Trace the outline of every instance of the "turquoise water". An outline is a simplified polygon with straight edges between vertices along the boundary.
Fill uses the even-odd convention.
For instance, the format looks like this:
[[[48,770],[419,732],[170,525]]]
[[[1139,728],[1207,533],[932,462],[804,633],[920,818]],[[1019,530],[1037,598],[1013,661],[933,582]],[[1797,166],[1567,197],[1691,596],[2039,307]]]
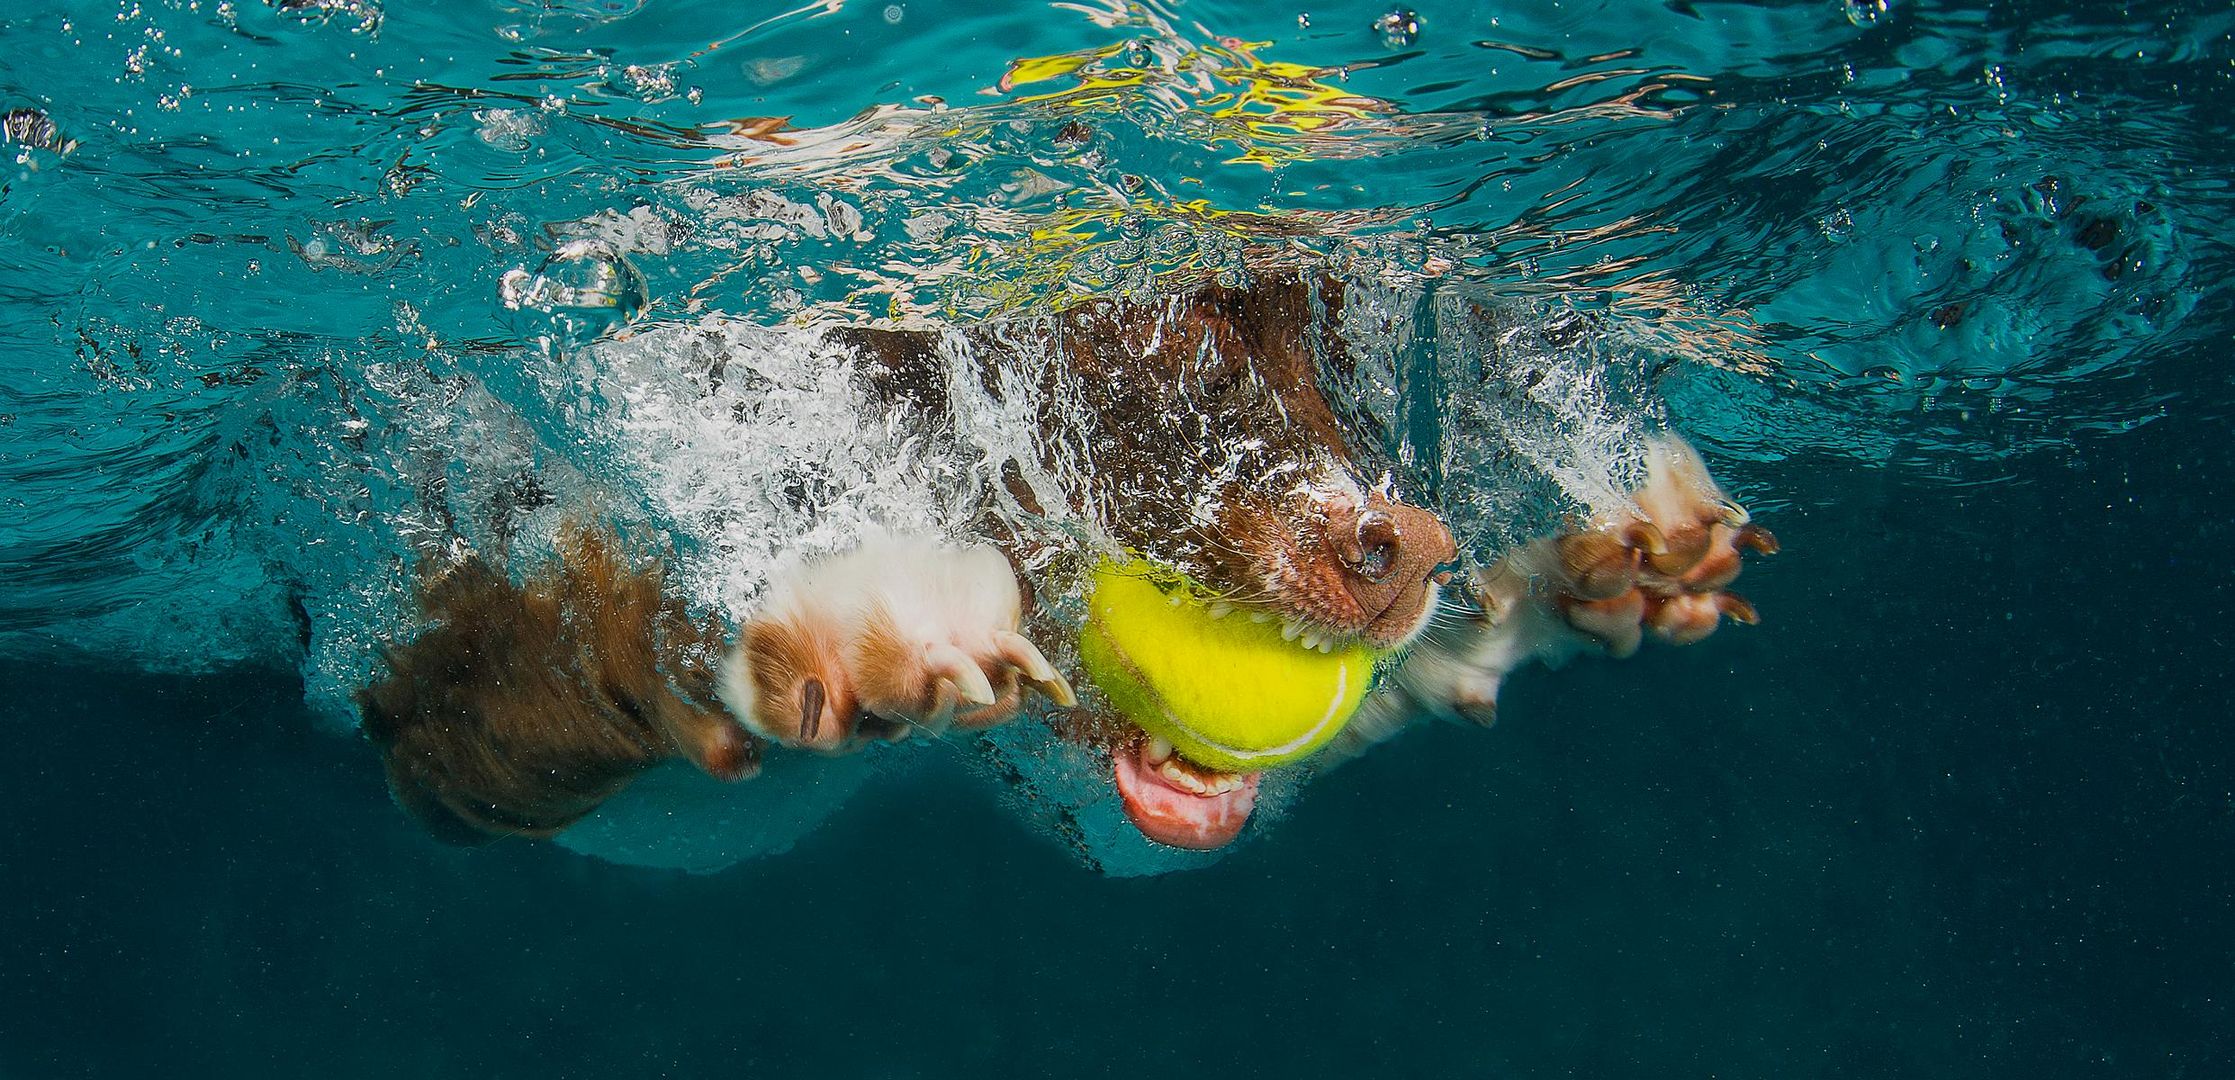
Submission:
[[[2219,1076],[2234,1070],[2235,754],[2227,737],[2229,190],[2235,12],[2208,4],[1594,3],[1368,6],[711,3],[127,2],[11,6],[0,27],[0,681],[11,748],[0,769],[0,1076],[1111,1074],[1209,1068],[1254,1075]],[[1481,557],[1598,504],[1633,472],[1640,431],[1683,430],[1787,548],[1739,583],[1766,618],[1695,647],[1517,677],[1491,731],[1428,724],[1293,792],[1224,859],[1180,858],[1050,811],[1048,779],[1019,792],[970,747],[920,749],[762,786],[793,818],[668,777],[563,844],[439,849],[390,804],[346,706],[382,640],[409,629],[408,569],[429,544],[481,543],[522,521],[531,560],[562,506],[586,505],[675,545],[684,590],[704,607],[745,604],[775,550],[838,548],[868,520],[949,524],[973,459],[853,423],[802,327],[873,319],[942,326],[1241,273],[1268,257],[1337,267],[1365,300],[1355,335],[1386,362],[1339,391]],[[1475,303],[1533,330],[1491,342],[1450,314]],[[701,379],[715,355],[751,372],[714,394]],[[1007,429],[986,414],[967,445],[990,454]]]

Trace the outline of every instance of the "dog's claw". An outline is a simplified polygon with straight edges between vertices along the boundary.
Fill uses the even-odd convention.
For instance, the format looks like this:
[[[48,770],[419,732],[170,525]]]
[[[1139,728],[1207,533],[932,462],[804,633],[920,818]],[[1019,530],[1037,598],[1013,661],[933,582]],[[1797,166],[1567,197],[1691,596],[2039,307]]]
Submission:
[[[1740,526],[1735,537],[1735,544],[1763,555],[1774,555],[1780,552],[1780,544],[1774,535],[1767,529],[1749,522]]]
[[[1753,605],[1740,595],[1728,591],[1715,594],[1715,602],[1719,611],[1733,621],[1748,625],[1758,625],[1760,621],[1759,615]]]
[[[1075,693],[1068,681],[1047,660],[1042,652],[1021,634],[1005,630],[996,632],[993,636],[997,656],[1018,670],[1031,685],[1059,707],[1074,708],[1078,702]]]
[[[996,699],[992,683],[977,662],[954,645],[933,642],[925,647],[923,660],[925,672],[952,685],[963,702],[979,706],[992,705]]]

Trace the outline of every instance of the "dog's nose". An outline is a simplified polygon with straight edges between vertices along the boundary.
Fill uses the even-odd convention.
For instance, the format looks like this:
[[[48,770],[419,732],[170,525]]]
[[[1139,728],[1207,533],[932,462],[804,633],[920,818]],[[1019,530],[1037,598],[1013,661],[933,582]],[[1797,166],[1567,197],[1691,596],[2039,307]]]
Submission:
[[[1455,540],[1439,518],[1424,510],[1378,496],[1371,496],[1367,506],[1330,523],[1330,544],[1344,568],[1368,585],[1424,580],[1455,556]]]

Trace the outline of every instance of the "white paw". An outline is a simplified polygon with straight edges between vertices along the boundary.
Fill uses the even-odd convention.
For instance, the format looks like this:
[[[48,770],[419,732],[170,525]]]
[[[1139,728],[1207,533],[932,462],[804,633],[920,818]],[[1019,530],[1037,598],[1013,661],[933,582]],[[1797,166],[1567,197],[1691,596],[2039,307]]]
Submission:
[[[1550,560],[1539,554],[1536,570],[1547,578],[1553,601],[1568,625],[1619,658],[1633,653],[1647,633],[1674,644],[1691,644],[1711,634],[1725,616],[1750,625],[1758,620],[1752,605],[1727,588],[1740,572],[1743,551],[1774,555],[1778,542],[1720,488],[1693,447],[1672,435],[1648,443],[1648,476],[1628,511],[1593,528],[1563,534],[1550,541]]]
[[[982,544],[958,548],[925,538],[875,537],[851,552],[780,574],[759,613],[746,622],[724,666],[720,690],[724,701],[748,728],[779,743],[838,753],[868,741],[897,739],[918,728],[935,732],[953,724],[983,728],[1017,715],[1028,685],[1065,708],[1077,704],[1069,683],[1021,633],[1022,604],[1014,572],[999,552]]]

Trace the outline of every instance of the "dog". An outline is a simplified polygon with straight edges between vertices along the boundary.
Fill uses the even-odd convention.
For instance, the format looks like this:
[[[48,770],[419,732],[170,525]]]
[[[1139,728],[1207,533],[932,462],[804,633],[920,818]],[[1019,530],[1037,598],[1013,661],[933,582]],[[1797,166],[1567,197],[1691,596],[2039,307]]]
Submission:
[[[1075,582],[1101,553],[1117,550],[1183,571],[1227,609],[1280,622],[1300,648],[1412,649],[1343,744],[1353,754],[1415,713],[1479,715],[1494,707],[1497,680],[1524,659],[1587,646],[1623,656],[1647,633],[1681,643],[1705,636],[1726,614],[1751,622],[1752,608],[1726,590],[1742,549],[1774,550],[1680,441],[1661,442],[1633,511],[1531,544],[1484,572],[1462,569],[1451,529],[1355,443],[1319,387],[1355,368],[1338,328],[1346,295],[1332,277],[1267,272],[1242,285],[1208,284],[1156,299],[1096,299],[1053,314],[942,331],[839,328],[825,334],[852,357],[864,396],[926,431],[954,423],[958,391],[1005,401],[1033,418],[1041,469],[1006,469],[973,536],[961,540],[881,535],[838,557],[787,565],[734,631],[668,597],[662,561],[589,524],[566,532],[556,562],[519,585],[473,556],[427,571],[420,595],[429,630],[387,653],[388,676],[359,694],[364,730],[381,752],[396,800],[442,838],[468,844],[511,835],[548,837],[575,823],[648,767],[678,757],[723,780],[748,778],[769,752],[852,753],[877,742],[1004,723],[1040,697],[1067,734],[1104,754],[1129,815],[1153,840],[1208,849],[1232,842],[1252,813],[1258,777],[1221,774],[1185,759],[1080,693],[1049,655],[1065,657],[1077,624],[1035,603],[1040,590]],[[1473,616],[1423,636],[1446,597]],[[1036,370],[1017,371],[1011,354],[1047,358]],[[1018,518],[1080,526],[1023,529]]]

